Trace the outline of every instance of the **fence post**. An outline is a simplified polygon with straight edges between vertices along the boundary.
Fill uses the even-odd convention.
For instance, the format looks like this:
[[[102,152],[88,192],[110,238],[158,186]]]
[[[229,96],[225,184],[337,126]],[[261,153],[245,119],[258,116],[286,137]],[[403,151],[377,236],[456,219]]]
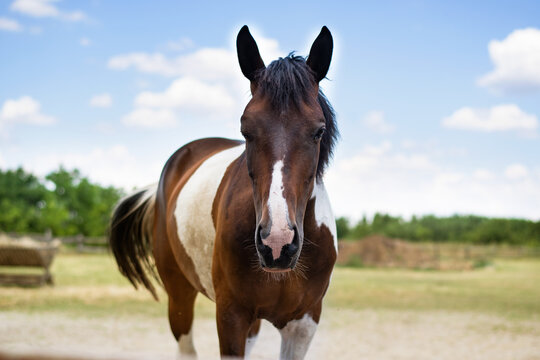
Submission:
[[[45,236],[45,241],[47,242],[51,242],[53,240],[52,231],[50,228],[47,228],[45,231],[44,238]]]
[[[77,234],[75,240],[76,238],[77,248],[77,252],[83,252],[84,250],[84,236],[81,234]]]

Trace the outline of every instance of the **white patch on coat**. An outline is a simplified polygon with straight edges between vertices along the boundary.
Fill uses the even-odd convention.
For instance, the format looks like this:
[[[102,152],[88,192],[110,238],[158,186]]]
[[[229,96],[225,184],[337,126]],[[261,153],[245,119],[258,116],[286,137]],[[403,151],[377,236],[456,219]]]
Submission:
[[[311,199],[315,198],[315,217],[318,228],[323,224],[329,229],[333,237],[336,254],[338,250],[337,235],[336,223],[330,203],[330,201],[323,182],[321,179],[320,183],[316,181],[313,191]]]
[[[311,316],[306,313],[301,319],[289,321],[286,326],[280,330],[280,333],[282,338],[280,354],[280,360],[299,360],[304,358],[308,350],[311,341],[315,333],[318,324],[313,320]]]
[[[214,244],[216,233],[212,217],[212,208],[214,199],[219,186],[227,168],[231,162],[238,158],[245,149],[244,144],[220,152],[207,159],[192,175],[181,190],[176,203],[175,215],[179,238],[187,254],[191,259],[201,283],[210,299],[215,300],[215,292],[213,286],[211,270]]]
[[[255,336],[249,337],[246,339],[245,352],[244,358],[247,359],[249,359],[250,354],[254,346],[257,339],[257,335],[253,335]]]
[[[189,329],[191,330],[187,333],[189,334],[181,335],[179,340],[178,343],[178,349],[179,351],[177,355],[177,360],[179,360],[187,357],[188,355],[188,358],[192,357],[196,355],[196,352],[194,347],[193,340],[192,329]]]
[[[267,205],[271,222],[271,227],[270,234],[266,239],[262,239],[263,244],[270,246],[274,260],[280,257],[282,246],[291,242],[294,237],[294,231],[289,228],[289,219],[288,206],[283,194],[284,187],[283,182],[283,176],[282,172],[283,166],[283,160],[279,160],[273,165],[272,177]]]

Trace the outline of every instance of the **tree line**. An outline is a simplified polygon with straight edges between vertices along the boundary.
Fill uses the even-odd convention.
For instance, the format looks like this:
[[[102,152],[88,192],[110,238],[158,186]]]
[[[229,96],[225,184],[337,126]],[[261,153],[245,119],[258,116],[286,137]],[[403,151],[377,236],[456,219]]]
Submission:
[[[112,209],[123,194],[122,190],[112,187],[103,187],[82,176],[78,170],[69,171],[61,167],[57,171],[53,171],[42,179],[21,169],[0,171],[0,231],[22,233],[42,233],[50,230],[54,236],[67,236],[81,234],[87,236],[101,236],[106,233]]]
[[[69,171],[61,167],[42,178],[38,177],[21,169],[0,171],[0,231],[23,233],[42,233],[50,230],[54,236],[67,236],[81,234],[87,236],[101,236],[106,233],[112,209],[124,193],[122,189],[102,186],[92,182],[77,170]],[[359,239],[371,234],[378,234],[413,241],[460,242],[479,244],[515,244],[540,245],[540,221],[535,221],[520,219],[492,218],[469,215],[457,215],[446,217],[438,217],[431,215],[419,217],[414,216],[409,220],[385,214],[378,213],[370,221],[365,217],[354,224],[344,217],[337,219],[338,239]]]
[[[351,224],[347,218],[341,217],[336,220],[338,239],[359,239],[372,234],[379,234],[394,238],[420,242],[430,241],[439,242],[457,242],[477,244],[512,244],[540,246],[540,221],[535,222],[530,220],[507,218],[493,218],[471,215],[455,215],[447,217],[438,217],[431,215],[418,217],[414,216],[409,220],[385,214],[377,213],[370,222],[365,217],[355,224]]]

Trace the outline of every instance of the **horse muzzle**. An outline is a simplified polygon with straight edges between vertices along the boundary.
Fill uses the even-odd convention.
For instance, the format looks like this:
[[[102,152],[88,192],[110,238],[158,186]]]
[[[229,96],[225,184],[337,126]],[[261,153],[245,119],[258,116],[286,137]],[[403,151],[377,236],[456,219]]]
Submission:
[[[270,231],[259,225],[256,232],[256,246],[262,269],[269,272],[284,272],[289,271],[294,268],[298,259],[300,252],[300,235],[296,226],[289,228]]]

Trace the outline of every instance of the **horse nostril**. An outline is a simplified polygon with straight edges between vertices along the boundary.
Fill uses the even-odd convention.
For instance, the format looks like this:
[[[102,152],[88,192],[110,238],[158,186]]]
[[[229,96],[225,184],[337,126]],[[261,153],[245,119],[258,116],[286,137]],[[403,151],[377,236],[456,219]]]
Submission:
[[[264,245],[262,242],[262,237],[261,235],[262,229],[260,225],[258,227],[257,225],[256,236],[256,245],[259,250],[261,250],[261,246],[262,248]]]
[[[296,245],[298,247],[300,242],[299,233],[299,232],[296,226],[293,227],[294,235],[292,243]]]
[[[262,240],[264,236],[265,232],[262,226],[258,225],[256,232],[256,237],[255,242],[257,251],[259,255],[260,262],[262,267],[272,266],[273,262],[272,253],[271,248],[263,243]]]
[[[300,243],[299,234],[296,226],[293,227],[294,234],[293,239],[291,243],[286,245],[287,247],[287,251],[288,255],[292,257],[296,254],[299,249]]]

